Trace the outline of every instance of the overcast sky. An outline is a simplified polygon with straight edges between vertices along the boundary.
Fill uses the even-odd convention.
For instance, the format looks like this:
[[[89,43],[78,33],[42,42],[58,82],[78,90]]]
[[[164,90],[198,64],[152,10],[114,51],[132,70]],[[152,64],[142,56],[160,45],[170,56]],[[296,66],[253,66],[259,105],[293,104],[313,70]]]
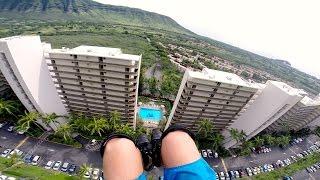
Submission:
[[[320,79],[320,1],[316,0],[218,0],[95,0],[102,3],[132,7],[159,13],[170,17],[186,28],[196,33],[207,36],[262,55],[273,58],[277,58],[287,60],[295,67],[303,71],[316,76]]]

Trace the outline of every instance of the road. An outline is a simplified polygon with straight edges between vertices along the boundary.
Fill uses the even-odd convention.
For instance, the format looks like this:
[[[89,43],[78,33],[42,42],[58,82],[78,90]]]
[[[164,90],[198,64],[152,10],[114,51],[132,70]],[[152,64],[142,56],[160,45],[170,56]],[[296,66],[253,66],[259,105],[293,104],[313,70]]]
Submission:
[[[68,146],[54,143],[50,142],[44,141],[41,145],[40,144],[33,154],[41,156],[41,160],[40,165],[44,165],[47,161],[51,160],[58,161],[66,161],[77,165],[81,165],[84,163],[91,164],[93,167],[102,168],[102,160],[98,152],[94,152],[88,151],[82,148],[81,149],[75,148]],[[1,151],[7,148],[16,148],[18,144],[27,137],[24,135],[18,135],[14,133],[8,132],[4,129],[0,129],[0,136],[1,142],[0,140]],[[24,152],[27,152],[35,146],[38,141],[38,139],[33,138],[29,137],[31,138],[26,139],[24,143],[18,148]]]
[[[268,164],[273,163],[275,163],[278,159],[283,160],[291,156],[306,150],[317,141],[320,141],[320,140],[319,136],[311,135],[305,139],[300,143],[283,149],[277,147],[273,147],[271,152],[262,154],[256,154],[254,153],[247,157],[229,157],[224,159],[224,162],[226,167],[228,171],[231,170],[243,169],[243,168],[261,165],[268,163]],[[206,159],[213,168],[217,171],[225,171],[224,167],[222,164],[221,160]]]

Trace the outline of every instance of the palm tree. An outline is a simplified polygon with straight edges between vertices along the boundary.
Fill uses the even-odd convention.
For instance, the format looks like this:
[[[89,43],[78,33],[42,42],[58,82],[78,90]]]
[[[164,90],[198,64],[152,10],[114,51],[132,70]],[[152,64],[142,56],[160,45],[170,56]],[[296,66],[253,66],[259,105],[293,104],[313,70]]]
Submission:
[[[89,164],[82,164],[80,167],[78,172],[77,175],[79,179],[84,179],[84,176],[86,172],[89,172],[89,175],[91,175],[91,171],[90,173],[89,171],[91,167],[91,165]]]
[[[120,124],[121,116],[119,112],[117,111],[113,111],[111,112],[110,113],[110,119],[109,119],[111,123],[112,129],[113,130],[115,130],[118,125]]]
[[[232,128],[230,129],[229,130],[230,134],[232,138],[233,139],[238,143],[240,141],[239,134],[240,134],[238,130],[239,129]]]
[[[135,138],[136,134],[135,130],[133,129],[134,128],[129,125],[131,124],[121,124],[121,126],[120,124],[116,130],[117,133],[121,133],[129,136],[130,137]]]
[[[93,120],[88,124],[88,128],[91,129],[91,135],[96,134],[94,133],[98,133],[100,137],[102,136],[101,132],[105,132],[104,131],[109,129],[109,125],[106,119],[102,117],[93,117]]]
[[[208,139],[211,140],[213,142],[212,146],[213,144],[213,148],[216,152],[218,148],[218,147],[222,146],[222,144],[224,140],[224,136],[219,133],[216,133],[211,137]]]
[[[276,139],[276,144],[281,147],[285,147],[286,146],[290,143],[290,138],[291,140],[290,136],[281,136],[277,138]]]
[[[60,126],[55,133],[56,134],[63,136],[64,140],[67,141],[69,140],[67,139],[71,139],[72,127],[68,124],[64,124]]]
[[[248,156],[250,154],[251,150],[252,146],[253,148],[253,143],[250,141],[244,141],[241,146],[241,155],[246,156]]]
[[[76,115],[72,115],[68,117],[70,118],[68,119],[71,119],[70,124],[72,124],[73,127],[78,130],[84,132],[88,132],[89,130],[88,126],[90,121],[88,118],[82,115],[78,116]]]
[[[14,112],[17,110],[16,106],[16,102],[9,100],[0,99],[0,116],[4,116],[9,114],[14,116]]]
[[[25,110],[25,115],[21,116],[21,117],[18,121],[18,127],[25,130],[29,129],[32,123],[36,125],[41,129],[43,128],[35,122],[40,118],[40,114],[39,113],[34,111],[30,112],[26,112]]]
[[[207,138],[209,133],[210,135],[213,131],[214,126],[212,121],[208,119],[203,119],[201,120],[200,120],[198,128],[198,133],[201,137],[199,138]]]
[[[269,145],[272,146],[275,144],[275,138],[269,134],[267,135],[266,135],[263,137],[265,142]]]
[[[50,126],[50,122],[51,124],[52,122],[57,130],[57,127],[55,123],[56,122],[57,122],[58,115],[54,114],[56,113],[52,113],[50,114],[42,115],[42,121],[48,126]]]
[[[254,143],[256,147],[258,147],[262,146],[264,143],[264,139],[259,136],[257,136],[256,138],[255,136]]]
[[[243,130],[241,130],[239,134],[239,141],[243,142],[247,140],[246,139],[247,136]]]

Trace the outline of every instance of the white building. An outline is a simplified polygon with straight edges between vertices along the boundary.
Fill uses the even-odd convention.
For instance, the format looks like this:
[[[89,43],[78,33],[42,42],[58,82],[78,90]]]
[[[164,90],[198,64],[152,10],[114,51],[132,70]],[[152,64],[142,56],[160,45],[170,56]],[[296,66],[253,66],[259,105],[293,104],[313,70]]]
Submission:
[[[310,123],[317,119],[320,115],[320,101],[312,99],[306,96],[301,100],[301,101],[297,103],[286,113],[282,116],[275,122],[271,125],[269,126],[267,130],[271,132],[274,131],[279,131],[292,130],[297,131],[304,127],[305,127]]]
[[[239,130],[239,131],[243,130],[247,136],[246,138],[250,139],[268,127],[279,119],[283,115],[287,112],[299,102],[306,94],[305,92],[298,89],[293,88],[286,84],[281,82],[273,81],[267,81],[266,85],[261,91],[259,95],[255,100],[247,109],[229,128],[234,128]],[[223,133],[225,140],[224,144],[225,148],[229,148],[236,145],[236,141],[232,139],[228,129],[226,129]]]
[[[246,110],[250,103],[256,98],[256,94],[259,88],[257,85],[245,81],[235,74],[204,68],[202,72],[195,72],[187,69],[183,78],[176,98],[166,125],[166,129],[171,124],[179,123],[194,131],[198,130],[198,124],[200,119],[208,119],[212,121],[217,132],[225,129],[236,120],[237,116]]]
[[[16,36],[0,39],[0,70],[14,92],[28,111],[36,111],[40,113],[55,113],[58,115],[66,115],[67,112],[60,99],[50,76],[48,68],[44,58],[44,49],[50,48],[50,45],[41,43],[39,36]]]
[[[71,49],[64,48],[60,49],[52,49],[46,52],[46,56],[50,71],[58,92],[61,98],[63,103],[69,112],[82,113],[89,115],[107,115],[112,111],[118,111],[122,116],[122,121],[131,123],[134,127],[136,123],[137,105],[138,90],[141,56],[126,54],[122,53],[120,49],[115,48],[111,48],[91,46],[81,46]]]

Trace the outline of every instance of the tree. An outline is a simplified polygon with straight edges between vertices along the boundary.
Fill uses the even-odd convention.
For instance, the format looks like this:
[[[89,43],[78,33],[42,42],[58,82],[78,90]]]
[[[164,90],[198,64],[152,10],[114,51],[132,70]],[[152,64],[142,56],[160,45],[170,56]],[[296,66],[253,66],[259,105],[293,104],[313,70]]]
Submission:
[[[214,126],[212,121],[208,119],[204,119],[200,120],[198,128],[198,132],[197,133],[201,136],[200,138],[204,139],[208,137],[208,133],[209,134],[213,133],[213,130]]]
[[[281,147],[285,147],[286,146],[290,143],[290,138],[291,140],[290,136],[279,136],[281,137],[277,137],[276,140],[276,144]]]
[[[258,147],[262,146],[264,143],[264,139],[259,136],[257,136],[256,138],[255,136],[254,143],[256,147]]]
[[[84,176],[88,171],[90,176],[91,176],[91,172],[89,172],[89,170],[91,167],[91,165],[89,164],[82,164],[80,167],[78,172],[77,175],[79,179],[84,179]]]
[[[60,126],[55,133],[56,134],[61,135],[64,139],[65,141],[69,141],[67,140],[71,139],[71,137],[72,127],[68,124],[64,124]]]
[[[16,102],[9,100],[0,99],[0,116],[2,116],[2,117],[9,114],[12,115],[14,115],[14,113],[17,109],[15,103],[16,105]]]
[[[88,128],[91,129],[91,135],[96,134],[94,133],[98,133],[101,138],[102,134],[100,133],[106,131],[104,130],[109,130],[109,125],[106,119],[102,117],[93,117],[93,121],[92,119],[88,125]]]
[[[265,142],[266,143],[271,146],[273,146],[275,143],[275,138],[269,134],[267,135],[266,135],[263,137]]]
[[[111,123],[111,127],[113,131],[115,130],[120,123],[121,118],[121,114],[117,111],[114,111],[110,112],[110,119],[109,119]]]
[[[247,136],[243,130],[241,130],[239,134],[239,140],[242,142],[246,141],[246,138]]]
[[[42,127],[37,124],[36,121],[40,118],[40,114],[39,113],[34,111],[30,112],[26,112],[25,110],[25,114],[22,116],[21,117],[18,121],[18,128],[22,130],[26,130],[29,129],[32,123],[36,125],[40,128],[42,129]]]
[[[232,127],[229,131],[232,139],[233,139],[238,143],[240,140],[240,135],[239,137],[240,133],[237,129],[233,128]]]
[[[241,146],[241,152],[240,154],[244,156],[246,156],[250,155],[251,151],[252,146],[253,148],[253,143],[250,141],[244,141]]]
[[[157,79],[154,77],[150,77],[152,78],[148,79],[149,90],[152,95],[154,95],[158,92],[157,85]]]
[[[136,133],[136,132],[130,124],[121,124],[121,126],[120,124],[116,130],[117,133],[125,134],[126,135],[133,138],[134,139],[135,139],[137,134]]]
[[[48,126],[50,126],[50,122],[51,124],[52,122],[57,129],[55,122],[56,124],[58,116],[54,113],[50,113],[52,114],[48,114],[42,115],[42,121]]]
[[[221,147],[224,140],[224,136],[219,133],[215,133],[214,135],[209,138],[210,141],[211,139],[213,143],[212,145],[214,150],[217,151],[219,147]]]

